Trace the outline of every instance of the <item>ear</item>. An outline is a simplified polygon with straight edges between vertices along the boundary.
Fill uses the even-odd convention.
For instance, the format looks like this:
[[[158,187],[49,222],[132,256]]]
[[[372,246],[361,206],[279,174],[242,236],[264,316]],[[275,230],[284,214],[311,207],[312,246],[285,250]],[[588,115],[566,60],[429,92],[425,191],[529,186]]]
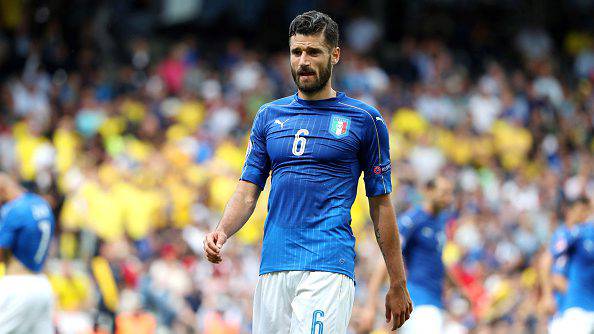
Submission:
[[[340,51],[341,51],[339,47],[335,47],[331,52],[331,61],[333,65],[335,65],[339,62],[340,58]]]

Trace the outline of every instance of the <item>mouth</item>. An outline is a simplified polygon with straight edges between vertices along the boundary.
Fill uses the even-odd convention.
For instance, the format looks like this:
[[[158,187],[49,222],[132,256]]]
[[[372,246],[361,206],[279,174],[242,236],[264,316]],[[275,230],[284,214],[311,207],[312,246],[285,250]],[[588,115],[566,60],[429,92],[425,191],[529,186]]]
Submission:
[[[299,71],[298,74],[300,78],[305,78],[303,79],[311,78],[315,76],[315,72],[311,71]]]

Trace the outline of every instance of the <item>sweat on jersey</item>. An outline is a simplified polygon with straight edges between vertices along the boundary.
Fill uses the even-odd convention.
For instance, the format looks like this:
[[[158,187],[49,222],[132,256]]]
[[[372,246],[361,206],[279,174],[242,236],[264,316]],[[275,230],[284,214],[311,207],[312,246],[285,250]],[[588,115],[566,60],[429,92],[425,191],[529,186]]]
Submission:
[[[407,286],[414,306],[431,305],[439,308],[443,308],[442,298],[445,273],[442,257],[443,248],[446,242],[445,229],[447,222],[456,215],[448,210],[444,210],[436,215],[432,215],[420,207],[413,207],[398,217],[398,226],[407,276]]]
[[[17,198],[4,204],[0,211],[0,248],[11,250],[13,256],[21,262],[25,267],[34,272],[41,272],[48,253],[49,247],[55,227],[55,220],[51,209],[48,203],[41,197],[32,193],[24,193]]]
[[[568,281],[568,285],[567,292],[564,298],[563,305],[564,309],[576,307],[590,312],[594,311],[594,221],[579,224],[571,228],[567,234],[561,236],[555,249],[557,253],[561,255],[566,254],[569,260],[567,277]]]
[[[366,193],[370,197],[390,193],[392,189],[390,175],[391,170],[388,131],[384,120],[376,109],[339,91],[336,97],[322,100],[304,100],[295,95],[276,100],[261,107],[254,120],[244,166],[240,180],[251,182],[263,188],[271,172],[271,188],[268,204],[268,213],[265,221],[260,275],[272,272],[289,270],[334,272],[346,275],[354,279],[355,239],[350,226],[351,219],[350,210],[356,196],[358,180],[363,171]]]

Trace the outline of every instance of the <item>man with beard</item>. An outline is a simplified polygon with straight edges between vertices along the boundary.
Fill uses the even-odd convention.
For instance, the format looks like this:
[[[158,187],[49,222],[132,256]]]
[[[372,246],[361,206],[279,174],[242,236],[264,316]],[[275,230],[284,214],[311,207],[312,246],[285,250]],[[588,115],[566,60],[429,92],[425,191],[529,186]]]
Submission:
[[[393,320],[394,329],[401,326],[409,316],[412,306],[407,289],[394,212],[390,199],[391,186],[388,132],[384,120],[376,109],[331,88],[332,67],[340,60],[337,23],[323,13],[311,11],[295,17],[289,29],[290,62],[292,75],[298,89],[296,94],[264,105],[255,116],[242,174],[236,190],[230,200],[216,229],[205,237],[204,247],[207,258],[214,263],[222,261],[221,249],[226,240],[240,229],[251,215],[268,176],[272,174],[267,216],[264,231],[260,276],[254,299],[253,333],[346,333],[354,300],[355,241],[350,225],[350,210],[356,195],[357,183],[362,171],[377,239],[384,257],[390,278],[390,288],[386,296],[387,320]]]
[[[48,203],[38,195],[26,191],[22,187],[5,173],[0,172],[0,203],[4,203],[0,211],[0,261],[6,264],[6,275],[0,279],[0,333],[9,333],[44,334],[53,332],[52,324],[53,293],[48,279],[40,273],[44,266],[55,224],[53,213]]]

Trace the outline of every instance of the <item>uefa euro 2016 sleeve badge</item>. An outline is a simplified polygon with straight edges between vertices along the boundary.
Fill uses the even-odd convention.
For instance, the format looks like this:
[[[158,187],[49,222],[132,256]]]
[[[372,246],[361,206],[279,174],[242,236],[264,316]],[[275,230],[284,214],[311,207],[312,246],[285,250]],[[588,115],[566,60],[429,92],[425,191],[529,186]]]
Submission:
[[[349,132],[350,123],[351,121],[349,117],[342,116],[336,115],[332,115],[330,120],[329,131],[334,137],[338,138],[342,138],[347,136]]]

